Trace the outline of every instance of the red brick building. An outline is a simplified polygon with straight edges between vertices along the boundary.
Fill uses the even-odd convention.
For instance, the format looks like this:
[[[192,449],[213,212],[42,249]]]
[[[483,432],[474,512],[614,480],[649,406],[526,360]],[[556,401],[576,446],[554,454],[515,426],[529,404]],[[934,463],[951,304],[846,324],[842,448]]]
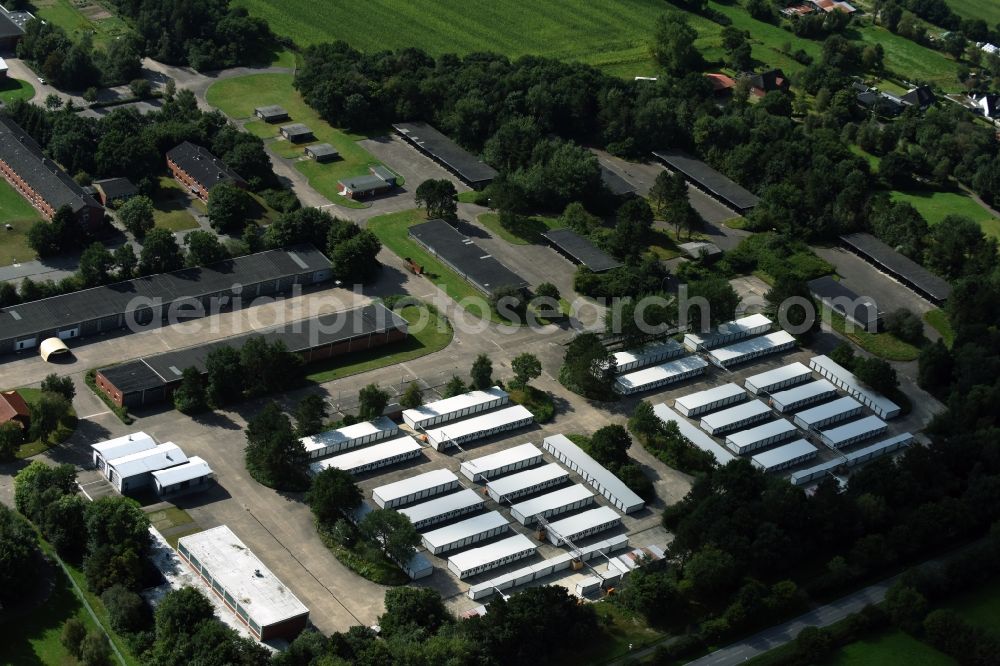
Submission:
[[[207,201],[211,190],[217,185],[223,182],[229,182],[245,189],[247,185],[243,178],[205,148],[189,142],[185,142],[170,150],[166,155],[167,165],[174,178],[192,193],[202,200]]]
[[[30,410],[24,398],[16,391],[9,391],[0,393],[0,425],[12,422],[20,426],[22,429],[27,430],[30,425]]]

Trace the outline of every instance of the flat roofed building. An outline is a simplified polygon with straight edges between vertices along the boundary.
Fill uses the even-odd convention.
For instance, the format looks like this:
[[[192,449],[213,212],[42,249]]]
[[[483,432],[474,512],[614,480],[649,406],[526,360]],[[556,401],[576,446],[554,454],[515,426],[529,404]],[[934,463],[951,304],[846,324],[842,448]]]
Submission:
[[[405,505],[455,489],[459,486],[459,479],[451,470],[437,469],[425,473],[416,475],[396,482],[374,488],[372,492],[373,501],[381,508],[393,508]]]
[[[315,459],[325,457],[343,451],[379,441],[396,435],[399,431],[399,427],[389,418],[383,416],[372,420],[353,424],[314,435],[305,437],[300,440],[303,444],[309,458]]]
[[[882,314],[874,300],[869,296],[861,296],[830,276],[825,276],[808,282],[808,287],[813,296],[820,301],[823,305],[840,314],[852,325],[872,333],[877,333],[880,327]]]
[[[231,183],[242,188],[247,188],[246,181],[222,161],[206,149],[190,142],[186,141],[166,153],[168,167],[174,177],[200,199],[206,202],[212,189],[220,183]]]
[[[734,459],[733,454],[717,443],[703,431],[696,427],[673,411],[666,405],[662,403],[653,406],[654,413],[663,423],[671,422],[676,423],[682,436],[698,449],[710,453],[719,465],[725,465]]]
[[[312,130],[307,126],[301,123],[294,123],[288,125],[282,126],[279,131],[282,137],[292,142],[297,143],[314,140],[314,135]]]
[[[660,341],[651,342],[636,349],[615,352],[612,354],[616,362],[616,369],[618,373],[630,372],[656,363],[660,363],[681,356],[684,352],[684,347],[674,340],[668,339]]]
[[[463,551],[448,558],[448,568],[457,576],[462,579],[532,556],[538,548],[531,539],[521,534],[515,535],[487,545]]]
[[[359,449],[355,449],[333,457],[319,460],[310,464],[309,469],[311,474],[316,475],[328,468],[336,468],[357,475],[376,469],[420,457],[422,448],[416,440],[409,436],[399,438],[381,442]]]
[[[705,333],[687,333],[684,337],[684,346],[691,351],[703,351],[712,349],[744,339],[765,333],[771,329],[773,322],[763,314],[754,314],[724,323]]]
[[[126,201],[139,194],[139,190],[129,179],[121,177],[93,181],[93,185],[98,194],[101,204],[107,206]]]
[[[395,123],[392,127],[403,139],[444,167],[474,189],[481,189],[490,184],[498,172],[474,155],[470,153],[433,127],[423,122]]]
[[[744,384],[747,390],[754,395],[769,394],[810,381],[812,377],[812,371],[806,366],[798,362],[797,362],[746,378]]]
[[[810,367],[832,383],[868,407],[883,419],[892,419],[900,414],[901,408],[889,399],[873,390],[862,385],[855,375],[835,362],[825,355],[810,358]]]
[[[108,460],[105,468],[107,478],[114,488],[123,494],[131,493],[147,487],[152,483],[152,473],[182,464],[188,461],[188,456],[173,442],[168,442],[153,448],[129,454],[119,458]]]
[[[141,431],[91,445],[93,465],[107,476],[107,461],[116,459],[155,448],[157,444],[153,438],[145,432]]]
[[[855,466],[881,456],[909,446],[916,440],[911,433],[907,432],[858,449],[844,454],[848,466]]]
[[[290,117],[287,111],[282,107],[278,105],[270,105],[254,108],[254,114],[256,117],[269,123],[274,123],[288,120]]]
[[[746,430],[740,431],[726,436],[726,445],[733,451],[739,455],[744,455],[752,451],[764,448],[791,438],[799,432],[798,428],[786,419],[780,419]]]
[[[789,481],[792,485],[799,486],[818,480],[822,479],[831,474],[844,465],[844,461],[839,458],[829,461],[823,462],[807,468],[793,472],[789,477]]]
[[[304,151],[305,155],[313,159],[319,163],[325,163],[333,161],[339,157],[339,151],[328,143],[320,143],[307,146]]]
[[[338,181],[340,195],[351,199],[358,200],[373,197],[395,189],[395,183],[386,181],[379,177],[371,174],[366,174],[344,178]]]
[[[543,440],[543,448],[568,467],[579,474],[588,483],[602,494],[613,505],[627,514],[641,510],[645,505],[644,501],[623,482],[565,436],[560,434],[547,437]]]
[[[769,406],[757,399],[752,401],[706,415],[701,419],[700,427],[711,435],[716,436],[722,435],[771,418],[772,412]]]
[[[430,402],[421,406],[403,411],[402,416],[405,423],[415,429],[425,429],[431,426],[489,410],[509,403],[509,394],[499,387],[495,386],[489,389],[472,391],[448,398]]]
[[[674,402],[674,408],[682,415],[691,418],[733,404],[745,401],[748,396],[747,392],[737,384],[731,382],[722,385],[677,398]]]
[[[719,258],[723,253],[721,249],[713,243],[705,242],[689,242],[687,243],[679,244],[678,248],[691,258],[697,260],[713,260]]]
[[[408,232],[409,236],[432,254],[440,259],[463,278],[486,295],[491,295],[498,289],[511,287],[517,289],[523,289],[529,286],[527,282],[444,220],[436,219],[409,227]]]
[[[309,610],[227,526],[223,525],[212,529],[182,537],[178,541],[177,551],[249,629],[256,639],[263,641],[279,638],[291,639],[307,626]]]
[[[152,472],[153,487],[159,497],[171,497],[202,490],[209,486],[215,478],[214,472],[205,460],[197,456],[192,456],[187,462],[167,469]]]
[[[803,438],[795,441],[755,455],[751,458],[751,464],[765,472],[772,472],[791,467],[811,459],[817,455],[817,448]]]
[[[888,426],[883,420],[876,416],[872,415],[838,426],[819,432],[820,440],[827,446],[839,449],[848,447],[886,432]]]
[[[491,481],[487,483],[487,491],[493,499],[499,503],[509,503],[518,498],[536,493],[542,490],[563,484],[569,480],[569,472],[555,463],[550,463],[539,467],[508,475]]]
[[[745,215],[759,203],[759,198],[726,176],[717,171],[704,162],[678,150],[653,151],[652,155],[662,162],[672,171],[681,173],[693,185],[731,208],[741,215]]]
[[[863,413],[863,406],[856,400],[849,396],[844,396],[835,400],[807,409],[796,414],[794,421],[799,427],[805,430],[818,429],[853,418]]]
[[[509,522],[498,511],[492,511],[422,534],[422,542],[429,552],[435,555],[460,548],[495,537],[509,531]]]
[[[825,379],[821,379],[789,389],[773,393],[768,397],[768,401],[774,409],[781,413],[788,413],[838,396],[835,386]]]
[[[550,523],[545,535],[551,544],[557,546],[562,545],[568,540],[572,542],[621,525],[621,515],[609,507],[601,506]]]
[[[595,495],[584,486],[576,484],[511,505],[511,514],[513,518],[523,525],[528,526],[536,522],[538,516],[546,518],[564,513],[593,504]]]
[[[520,405],[514,405],[502,409],[427,430],[426,435],[428,442],[437,450],[443,450],[455,445],[488,437],[498,433],[525,427],[533,423],[534,419],[530,411]]]
[[[446,495],[421,503],[398,509],[398,512],[408,517],[417,530],[421,530],[431,525],[445,521],[480,510],[486,502],[476,491],[466,488],[457,492]]]
[[[0,11],[0,49],[7,51],[14,52],[18,43],[25,33],[23,25],[26,21],[23,19],[33,16],[26,12],[9,12],[5,11]],[[21,20],[15,20],[16,17]]]
[[[646,391],[704,374],[709,364],[698,356],[693,355],[677,359],[666,363],[619,375],[615,380],[614,390],[620,394],[627,395]]]
[[[542,234],[552,248],[569,259],[574,264],[584,266],[596,274],[619,267],[621,263],[602,250],[598,248],[589,240],[581,236],[571,229],[567,228],[549,230]]]
[[[463,476],[475,482],[486,480],[535,465],[542,461],[542,451],[529,442],[488,455],[466,461],[461,464],[460,471]]]
[[[748,362],[761,357],[790,349],[796,345],[795,337],[785,331],[781,330],[744,340],[731,345],[713,350],[708,353],[710,357],[716,365],[725,368]]]
[[[866,233],[854,233],[841,236],[841,241],[851,250],[884,272],[895,278],[920,295],[935,304],[940,305],[950,297],[952,288],[947,281],[931,272],[870,234]]]

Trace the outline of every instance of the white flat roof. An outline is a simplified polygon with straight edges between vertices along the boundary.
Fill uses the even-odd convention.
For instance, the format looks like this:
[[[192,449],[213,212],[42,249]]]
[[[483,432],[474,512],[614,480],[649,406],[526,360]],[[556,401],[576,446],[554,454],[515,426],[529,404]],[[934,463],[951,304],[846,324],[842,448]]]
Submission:
[[[654,413],[663,422],[671,421],[677,424],[680,433],[696,447],[712,454],[720,465],[724,465],[734,459],[733,454],[720,445],[702,430],[696,427],[672,410],[665,404],[661,403],[653,406]]]
[[[751,444],[783,434],[798,431],[797,427],[786,419],[782,418],[756,427],[730,434],[726,438],[726,442],[739,449]]]
[[[849,396],[843,396],[837,399],[802,411],[797,413],[795,418],[800,419],[805,423],[809,424],[862,407],[861,403]]]
[[[374,488],[372,492],[377,495],[383,500],[389,502],[420,492],[428,488],[433,488],[458,480],[457,475],[446,469],[437,469],[413,476],[399,481]]]
[[[781,330],[741,341],[709,352],[712,356],[721,362],[725,362],[729,360],[739,358],[753,352],[770,350],[796,341],[793,336],[785,331]]]
[[[701,424],[710,426],[712,430],[716,430],[720,428],[747,418],[770,412],[771,410],[768,405],[759,400],[753,400],[748,402],[739,404],[704,416],[701,420]]]
[[[810,359],[810,363],[825,369],[838,377],[853,391],[865,396],[873,405],[877,405],[883,412],[890,414],[894,412],[898,413],[899,406],[884,396],[862,385],[857,379],[855,375],[835,362],[827,356],[819,355]]]
[[[675,407],[683,407],[689,410],[699,408],[705,405],[739,395],[747,395],[746,390],[735,383],[729,383],[680,397],[675,400]]]
[[[460,570],[465,571],[492,563],[527,549],[533,549],[537,550],[538,546],[529,538],[522,534],[515,535],[487,545],[463,551],[449,557],[449,563],[454,562]]]
[[[460,510],[472,506],[483,504],[485,500],[475,491],[464,487],[462,490],[411,506],[396,510],[405,515],[415,524],[455,510]]]
[[[864,457],[865,455],[885,449],[896,449],[909,444],[914,441],[914,437],[911,433],[907,432],[895,436],[879,442],[862,447],[850,452],[844,454],[849,461]]]
[[[331,446],[356,440],[367,436],[386,432],[390,433],[398,431],[398,426],[389,418],[382,416],[370,421],[360,422],[347,426],[306,437],[301,440],[307,452],[324,449]]]
[[[887,424],[881,418],[871,415],[854,421],[825,430],[821,430],[821,436],[825,438],[830,442],[834,444],[868,433],[876,432],[887,427]]]
[[[226,525],[183,537],[178,540],[238,602],[261,627],[269,626],[308,613],[308,609]]]
[[[108,461],[109,466],[115,469],[121,478],[126,478],[167,468],[187,462],[188,458],[176,444],[169,442],[150,449]]]
[[[484,390],[478,390],[428,403],[416,408],[404,410],[403,416],[409,420],[417,421],[451,414],[461,410],[508,396],[507,392],[497,386]]]
[[[96,451],[106,460],[111,460],[154,448],[156,444],[155,440],[145,432],[140,431],[135,433],[93,444],[91,448]]]
[[[795,459],[801,456],[816,452],[817,448],[803,438],[757,454],[752,457],[753,461],[761,465],[766,469],[769,469]]]
[[[753,385],[758,388],[793,379],[806,376],[811,376],[812,372],[808,367],[798,361],[790,364],[751,376],[746,378],[745,385]]]
[[[615,352],[613,355],[619,367],[628,364],[637,362],[641,363],[645,362],[649,359],[656,358],[664,354],[679,354],[683,352],[683,346],[675,340],[671,339],[654,342],[636,349]]]
[[[423,540],[435,547],[441,547],[484,532],[509,524],[506,518],[496,510],[475,516],[453,524],[427,532],[422,535]]]
[[[159,483],[162,486],[168,486],[187,481],[211,475],[213,471],[206,461],[197,456],[192,456],[187,462],[177,466],[162,470],[155,471],[151,474]]]
[[[407,452],[421,449],[420,445],[412,436],[405,436],[400,438],[378,443],[362,448],[353,450],[336,456],[311,463],[310,467],[318,471],[332,467],[349,471],[356,468],[390,458]]]
[[[560,536],[565,536],[570,538],[583,531],[606,523],[613,520],[621,520],[621,514],[607,506],[600,506],[562,519],[550,522],[551,531]]]
[[[708,363],[699,356],[691,355],[666,363],[624,374],[619,376],[616,381],[628,387],[639,387],[668,379],[695,369],[707,367]]]
[[[561,433],[544,438],[545,442],[553,448],[561,452],[591,477],[595,478],[600,485],[626,506],[641,505],[645,502],[623,482]]]
[[[815,396],[835,391],[836,387],[826,379],[821,379],[784,390],[775,392],[770,395],[771,400],[783,405],[793,403],[811,398]]]
[[[462,466],[478,473],[482,473],[503,467],[507,465],[514,464],[542,456],[542,451],[532,443],[524,443],[492,454],[472,459],[462,463]]]
[[[427,436],[436,442],[444,442],[448,440],[462,438],[486,430],[510,424],[528,418],[533,418],[531,412],[521,405],[515,405],[460,421],[426,430]]]
[[[488,488],[501,496],[535,486],[562,477],[568,477],[569,472],[556,463],[550,463],[539,467],[525,470],[487,482]]]
[[[703,345],[707,342],[710,345],[712,341],[718,338],[741,333],[765,326],[769,326],[773,324],[771,320],[763,314],[758,313],[724,323],[704,334],[694,333],[688,333],[685,337],[689,337]]]
[[[595,495],[583,485],[575,484],[528,500],[513,504],[511,508],[524,516],[533,516],[551,509],[568,505]]]

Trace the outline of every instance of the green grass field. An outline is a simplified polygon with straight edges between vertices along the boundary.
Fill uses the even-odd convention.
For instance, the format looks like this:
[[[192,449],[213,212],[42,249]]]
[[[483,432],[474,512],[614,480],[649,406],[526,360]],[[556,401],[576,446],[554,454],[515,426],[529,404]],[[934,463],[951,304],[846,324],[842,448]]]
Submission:
[[[984,233],[988,236],[1000,239],[1000,220],[992,215],[969,196],[959,192],[948,192],[917,190],[903,192],[897,191],[891,192],[892,200],[907,202],[914,206],[927,220],[930,225],[935,225],[951,214],[965,216],[979,223]]]
[[[174,232],[197,228],[198,224],[187,208],[192,198],[175,179],[167,175],[158,177],[157,190],[152,198],[154,206],[154,226]]]
[[[0,240],[0,266],[6,266],[15,263],[33,260],[36,253],[28,246],[26,235],[30,227],[41,218],[38,212],[11,186],[4,180],[0,178]],[[14,229],[6,231],[5,224],[10,224]]]
[[[940,309],[933,309],[924,314],[924,320],[933,328],[939,332],[945,345],[950,349],[954,342],[955,333],[951,326],[949,318],[946,312]]]
[[[946,0],[947,4],[958,14],[964,18],[981,19],[985,20],[988,25],[992,26],[1000,23],[1000,4],[994,0]]]
[[[736,3],[724,4],[712,1],[708,5],[713,9],[728,17],[732,22],[733,27],[750,32],[753,58],[764,66],[779,67],[788,74],[803,70],[805,66],[796,61],[784,52],[785,45],[790,46],[790,51],[802,49],[816,60],[821,58],[821,44],[817,41],[798,38],[791,32],[773,24],[763,22],[751,17],[741,5]],[[717,39],[707,40],[713,47],[708,49],[702,48],[703,55],[708,59],[717,59],[722,56],[721,37]],[[717,27],[721,35],[721,26]]]
[[[67,440],[73,433],[75,429],[75,411],[72,411],[74,424],[66,421],[61,422],[57,430],[45,441],[37,439],[22,445],[15,456],[20,459],[28,458],[51,448]],[[41,397],[41,390],[32,388],[18,388],[18,392],[29,405],[36,403]]]
[[[500,222],[499,215],[495,213],[484,213],[478,216],[477,221],[485,227],[496,236],[512,244],[519,245],[525,245],[542,242],[541,234],[549,230],[563,226],[558,218],[542,216],[533,216],[525,218],[521,224],[515,229],[507,229]]]
[[[855,642],[843,648],[829,663],[835,666],[911,666],[915,664],[922,666],[952,666],[956,661],[901,631],[894,631],[879,636]]]
[[[30,83],[17,79],[7,77],[0,80],[0,101],[6,104],[19,99],[31,100],[35,93],[35,89]]]
[[[994,581],[954,600],[949,606],[959,613],[968,621],[990,631],[1000,633],[1000,579]]]
[[[125,21],[106,9],[97,0],[32,0],[32,12],[38,17],[62,28],[76,41],[86,33],[92,34],[95,46],[106,47],[109,42],[131,30]]]
[[[830,321],[832,328],[857,344],[863,349],[877,356],[890,361],[912,361],[918,359],[920,352],[919,348],[896,338],[893,334],[886,332],[873,334],[858,327],[853,327],[851,331],[847,331],[847,323],[842,315],[823,306],[823,321]]]
[[[868,44],[881,44],[885,52],[885,65],[899,76],[912,80],[917,79],[939,85],[946,91],[957,91],[962,88],[957,78],[958,63],[939,52],[920,45],[913,41],[890,32],[886,29],[876,25],[865,25],[860,28],[848,31],[846,36],[851,39],[859,39]]]
[[[302,122],[312,129],[318,142],[331,143],[340,153],[341,158],[331,163],[319,164],[312,160],[302,159],[294,163],[317,191],[338,204],[354,208],[364,208],[364,204],[339,196],[337,180],[345,177],[366,174],[370,166],[379,165],[378,161],[356,143],[365,136],[348,133],[332,127],[320,118],[316,111],[307,105],[293,87],[293,76],[289,74],[256,74],[222,80],[212,85],[206,93],[207,101],[231,117],[240,120],[252,118],[254,107],[273,104],[281,105],[288,111],[293,122]],[[279,126],[252,119],[243,125],[246,130],[269,141],[270,147],[281,157],[294,158],[303,157],[305,144],[292,145],[286,141],[277,140]],[[321,11],[317,8],[309,11]]]

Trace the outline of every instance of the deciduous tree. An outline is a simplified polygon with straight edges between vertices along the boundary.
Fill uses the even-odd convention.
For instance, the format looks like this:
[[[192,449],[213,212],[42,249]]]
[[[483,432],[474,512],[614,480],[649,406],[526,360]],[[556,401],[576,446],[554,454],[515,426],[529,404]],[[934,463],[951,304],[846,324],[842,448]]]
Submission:
[[[381,389],[375,384],[370,384],[362,388],[359,394],[359,417],[363,420],[370,420],[378,417],[382,415],[387,405],[390,397],[387,391]]]
[[[345,513],[355,509],[362,502],[362,495],[350,473],[336,468],[326,468],[314,477],[310,488],[306,495],[306,499],[316,520],[323,526],[330,527],[338,520],[343,518]]]
[[[151,199],[143,195],[138,195],[123,202],[115,213],[118,220],[124,227],[138,239],[144,238],[146,234],[154,228],[155,224],[153,203]]]
[[[539,359],[531,353],[525,352],[515,357],[511,363],[511,367],[515,375],[515,382],[517,386],[524,387],[532,380],[540,376],[542,369]]]

